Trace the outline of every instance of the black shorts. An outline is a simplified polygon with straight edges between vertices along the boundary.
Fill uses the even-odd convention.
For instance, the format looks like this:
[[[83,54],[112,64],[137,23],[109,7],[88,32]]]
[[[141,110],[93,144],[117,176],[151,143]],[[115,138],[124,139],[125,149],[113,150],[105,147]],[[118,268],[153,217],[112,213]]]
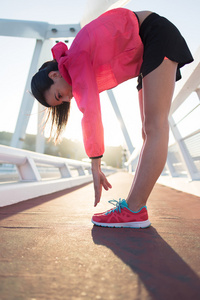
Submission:
[[[176,76],[176,81],[182,78],[181,77],[180,68],[186,64],[191,63],[193,59],[192,55],[184,39],[179,31],[171,22],[155,13],[152,13],[144,20],[140,28],[139,33],[144,46],[143,62],[140,70],[140,74],[138,77],[138,83],[137,87],[138,91],[142,88],[142,78],[158,67],[161,64],[165,57],[169,59],[178,63],[177,71]]]

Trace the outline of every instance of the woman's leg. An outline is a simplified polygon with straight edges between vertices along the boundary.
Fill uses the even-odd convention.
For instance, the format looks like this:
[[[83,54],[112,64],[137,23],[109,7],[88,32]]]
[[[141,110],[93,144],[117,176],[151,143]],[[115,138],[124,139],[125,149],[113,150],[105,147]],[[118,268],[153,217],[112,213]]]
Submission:
[[[137,212],[143,205],[146,205],[147,200],[154,186],[164,167],[166,161],[168,148],[168,142],[169,130],[168,117],[175,84],[175,74],[176,76],[177,63],[165,59],[160,66],[143,78],[143,109],[144,111],[143,128],[145,134],[144,139],[144,143],[142,148],[138,165],[132,186],[128,196],[126,200],[130,209]]]

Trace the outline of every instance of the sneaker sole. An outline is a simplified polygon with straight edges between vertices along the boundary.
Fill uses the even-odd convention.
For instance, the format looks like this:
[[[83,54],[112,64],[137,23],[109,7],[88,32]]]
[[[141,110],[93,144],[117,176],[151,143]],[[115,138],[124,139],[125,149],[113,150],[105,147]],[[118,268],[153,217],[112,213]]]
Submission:
[[[92,220],[92,223],[95,225],[103,227],[121,228],[137,228],[135,229],[144,228],[148,228],[151,224],[149,220],[144,221],[140,222],[135,222],[119,223],[99,223]]]

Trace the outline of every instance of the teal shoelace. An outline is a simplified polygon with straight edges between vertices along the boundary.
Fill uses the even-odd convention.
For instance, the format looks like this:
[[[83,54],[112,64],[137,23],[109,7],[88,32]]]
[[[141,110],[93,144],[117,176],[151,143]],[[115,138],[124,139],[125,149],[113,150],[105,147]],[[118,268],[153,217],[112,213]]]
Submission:
[[[127,205],[127,204],[125,200],[120,198],[119,201],[112,199],[114,200],[109,200],[108,202],[116,207],[106,212],[105,215],[109,214],[116,211],[117,213],[118,211],[121,212],[121,209],[128,206]]]

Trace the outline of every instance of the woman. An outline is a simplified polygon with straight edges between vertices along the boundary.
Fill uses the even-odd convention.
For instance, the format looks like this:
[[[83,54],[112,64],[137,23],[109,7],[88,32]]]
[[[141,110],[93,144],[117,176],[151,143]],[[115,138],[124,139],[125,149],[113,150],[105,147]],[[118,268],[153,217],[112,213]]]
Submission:
[[[75,98],[78,107],[83,114],[82,122],[83,138],[87,155],[92,159],[92,169],[95,193],[95,206],[100,202],[102,187],[106,190],[110,189],[111,185],[101,171],[101,158],[104,152],[103,125],[102,127],[99,93],[105,90],[110,89],[131,78],[138,76],[138,85],[140,109],[143,127],[142,133],[144,141],[134,180],[127,199],[116,202],[116,208],[107,212],[93,216],[92,222],[97,225],[111,227],[125,227],[144,228],[150,226],[146,205],[147,200],[156,182],[164,167],[167,158],[169,128],[168,117],[176,79],[180,79],[180,69],[183,65],[194,61],[185,41],[175,26],[166,19],[150,11],[134,12],[123,8],[119,8],[107,12],[87,25],[78,33],[69,50],[65,44],[61,43],[56,44],[52,49],[53,56],[55,60],[44,64],[34,76],[31,83],[32,93],[39,102],[50,109],[49,115],[52,114],[52,127],[56,126],[55,140],[58,138],[67,122],[67,118],[71,99]]]

